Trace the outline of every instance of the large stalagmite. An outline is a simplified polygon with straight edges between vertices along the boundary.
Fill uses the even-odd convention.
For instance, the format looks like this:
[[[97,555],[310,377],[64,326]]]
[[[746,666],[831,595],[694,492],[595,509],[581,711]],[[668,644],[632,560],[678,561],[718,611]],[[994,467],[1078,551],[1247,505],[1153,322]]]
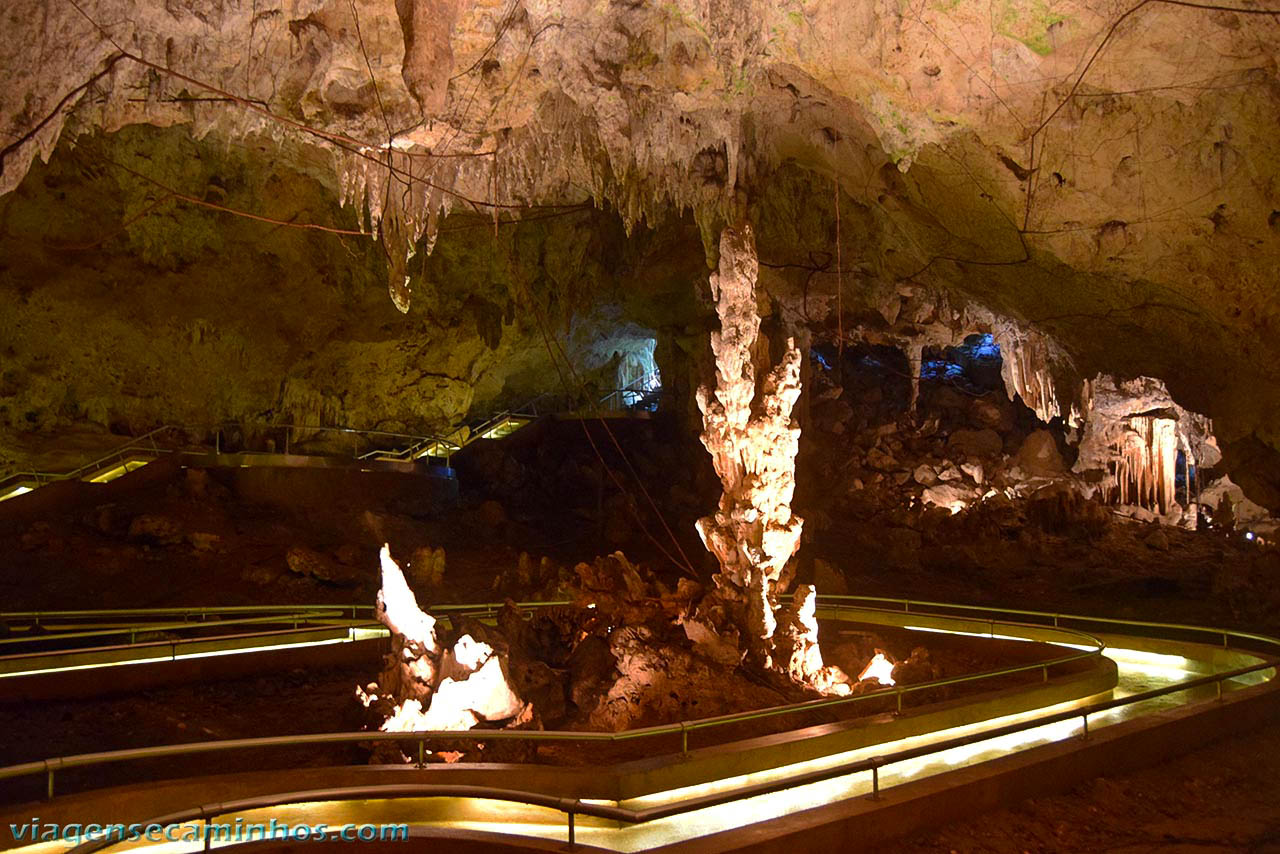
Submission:
[[[812,618],[812,591],[800,591],[780,622],[775,612],[776,597],[786,585],[783,573],[799,545],[803,521],[791,511],[800,428],[790,415],[801,390],[801,355],[792,338],[788,339],[782,361],[766,374],[758,388],[753,356],[759,337],[760,320],[755,293],[758,264],[751,227],[744,223],[721,234],[719,269],[709,278],[722,329],[710,335],[717,368],[715,389],[699,387],[697,399],[704,426],[702,439],[724,488],[716,514],[698,520],[697,529],[704,543],[721,565],[716,585],[740,605],[735,621],[745,632],[749,649],[760,663],[785,669],[796,680],[833,692],[848,692],[847,678],[835,668],[824,667],[817,645],[817,623]],[[787,648],[786,661],[774,661],[773,653],[781,647]],[[786,637],[774,637],[781,623]]]

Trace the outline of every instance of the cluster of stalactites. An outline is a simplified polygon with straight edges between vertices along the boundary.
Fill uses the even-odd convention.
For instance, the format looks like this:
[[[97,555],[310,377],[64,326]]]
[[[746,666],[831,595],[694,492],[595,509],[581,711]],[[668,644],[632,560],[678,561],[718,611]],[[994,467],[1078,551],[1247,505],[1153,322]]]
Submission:
[[[643,132],[654,137],[652,145],[642,145],[587,122],[577,108],[550,100],[531,126],[516,132],[504,143],[488,141],[480,152],[454,151],[438,156],[417,144],[404,142],[335,154],[340,201],[366,213],[374,235],[382,241],[388,260],[388,289],[395,306],[406,313],[412,289],[407,267],[418,248],[430,255],[442,223],[456,200],[466,199],[480,211],[506,213],[544,200],[581,201],[580,191],[584,188],[597,208],[610,203],[618,212],[629,235],[639,222],[660,223],[672,212],[691,211],[699,227],[709,259],[714,255],[713,224],[728,219],[735,203],[733,188],[740,160],[736,126],[728,121],[694,131],[663,112],[653,118],[656,126]],[[705,182],[689,165],[691,158],[675,158],[676,168],[658,154],[674,143],[693,153],[710,148],[712,129],[725,156],[726,182]]]
[[[1062,377],[1055,380],[1054,368],[1070,362],[1058,350],[1050,338],[1033,329],[1019,329],[1007,324],[996,337],[1001,347],[1003,377],[1009,398],[1018,395],[1026,406],[1034,412],[1040,420],[1046,423],[1060,416],[1069,427],[1079,427],[1083,419],[1084,404],[1082,400],[1088,393],[1087,387],[1082,385],[1078,393],[1063,394],[1060,387]]]
[[[456,167],[447,160],[434,158],[408,150],[381,148],[364,150],[343,157],[338,168],[341,205],[353,204],[367,213],[371,227],[382,243],[388,262],[388,290],[394,305],[403,313],[409,310],[411,289],[408,267],[420,241],[425,238],[425,251],[429,254],[434,247],[442,219],[448,214],[451,197],[447,189],[456,179]]]
[[[1177,454],[1179,449],[1179,435],[1175,419],[1153,416],[1135,416],[1128,419],[1129,429],[1113,448],[1116,458],[1113,464],[1115,483],[1111,498],[1112,503],[1136,506],[1163,514],[1168,512],[1176,501],[1175,486]]]
[[[1212,431],[1212,420],[1177,405],[1161,380],[1144,376],[1125,381],[1106,375],[1099,375],[1084,384],[1085,419],[1074,472],[1101,472],[1101,497],[1108,504],[1138,507],[1162,515],[1181,509],[1176,484],[1180,451],[1185,474],[1190,475],[1191,467],[1212,466],[1222,458]],[[1181,504],[1190,505],[1194,499],[1184,493]]]

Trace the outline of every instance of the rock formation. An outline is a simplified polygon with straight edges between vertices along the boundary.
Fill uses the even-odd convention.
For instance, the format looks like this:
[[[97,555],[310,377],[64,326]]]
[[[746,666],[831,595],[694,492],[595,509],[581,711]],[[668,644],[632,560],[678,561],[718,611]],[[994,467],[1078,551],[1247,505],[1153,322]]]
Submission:
[[[1189,510],[1189,525],[1194,526],[1194,508],[1199,490],[1191,473],[1194,467],[1212,467],[1222,459],[1208,419],[1176,404],[1162,381],[1145,376],[1124,382],[1109,376],[1099,376],[1087,385],[1085,420],[1075,472],[1098,472],[1100,497],[1106,503],[1137,507],[1176,522]],[[1183,457],[1184,490],[1176,495],[1175,486],[1179,451]]]
[[[1010,0],[992,14],[945,2],[907,11],[889,0],[618,3],[445,0],[301,0],[54,3],[14,0],[0,42],[0,193],[50,206],[6,216],[4,256],[14,258],[4,309],[24,326],[17,352],[30,351],[49,304],[65,312],[64,328],[88,323],[102,353],[116,343],[82,288],[81,274],[108,288],[234,254],[281,227],[309,228],[301,251],[285,252],[269,237],[279,264],[256,266],[248,280],[283,282],[278,304],[253,306],[273,318],[321,280],[346,296],[376,289],[381,308],[408,309],[405,341],[422,341],[416,325],[430,319],[433,337],[463,339],[431,351],[434,374],[421,378],[399,353],[366,360],[391,387],[414,385],[416,410],[385,412],[390,394],[348,401],[326,381],[330,364],[355,363],[308,339],[296,355],[321,354],[289,383],[288,401],[324,412],[346,409],[366,424],[433,408],[458,421],[479,383],[495,394],[513,347],[496,359],[476,345],[501,339],[524,281],[567,283],[555,270],[524,270],[463,310],[438,292],[452,264],[433,260],[446,219],[476,235],[538,205],[552,215],[580,206],[611,209],[629,237],[689,213],[686,233],[714,257],[714,236],[746,200],[772,262],[764,286],[776,294],[803,294],[818,318],[826,301],[848,310],[857,291],[881,294],[887,324],[927,306],[909,295],[927,285],[1017,321],[1005,380],[1041,418],[1072,415],[1071,390],[1052,374],[1057,349],[1087,372],[1165,378],[1182,406],[1214,417],[1226,460],[1245,487],[1280,507],[1276,308],[1272,293],[1280,204],[1268,175],[1275,174],[1277,20],[1265,5],[1134,4],[1133,8]],[[152,386],[182,387],[168,372],[102,376],[66,398],[27,360],[0,388],[18,425],[167,418],[147,404]],[[229,335],[199,315],[179,318],[164,338],[213,338],[193,360],[237,366],[264,344],[251,330]],[[118,270],[90,264],[47,292],[48,269],[76,262],[66,251],[132,258],[142,266]],[[264,370],[253,393],[222,401],[218,419],[263,411],[282,379]],[[174,139],[200,143],[201,155],[163,156]],[[173,292],[168,280],[134,297],[142,305]],[[533,254],[494,253],[517,271]],[[340,301],[325,314],[355,313]]]
[[[374,707],[384,714],[380,729],[390,732],[469,730],[481,722],[493,724],[510,723],[523,714],[527,718],[532,712],[510,687],[507,664],[491,645],[464,633],[448,648],[440,643],[435,620],[421,608],[386,545],[381,549],[382,586],[378,593],[376,615],[391,633],[391,651],[378,682],[356,691],[366,707]]]
[[[803,523],[791,510],[800,427],[792,420],[792,410],[800,393],[800,353],[792,338],[787,340],[783,359],[757,383],[755,363],[760,324],[756,301],[757,256],[750,225],[725,229],[721,236],[719,270],[709,278],[721,326],[710,334],[716,366],[716,388],[700,387],[696,398],[704,423],[702,439],[724,488],[716,514],[700,519],[696,527],[705,545],[721,564],[715,582],[733,600],[739,600],[735,622],[743,630],[750,651],[760,663],[785,669],[795,680],[831,691],[848,690],[847,679],[824,668],[817,644],[817,623],[812,617],[812,590],[798,591],[784,627],[784,643],[792,648],[783,660],[774,661],[777,598],[785,589],[784,573],[799,545]]]

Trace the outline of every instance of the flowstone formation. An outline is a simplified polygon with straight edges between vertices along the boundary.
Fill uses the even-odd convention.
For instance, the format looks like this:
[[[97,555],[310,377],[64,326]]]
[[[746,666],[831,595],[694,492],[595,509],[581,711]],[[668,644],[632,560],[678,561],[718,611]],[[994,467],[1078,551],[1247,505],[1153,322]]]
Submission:
[[[384,715],[380,729],[389,732],[468,730],[483,722],[511,726],[527,722],[533,710],[510,687],[506,660],[494,647],[464,632],[449,647],[441,643],[435,619],[422,611],[399,566],[391,557],[388,545],[380,550],[382,585],[377,597],[377,617],[391,632],[392,648],[378,682],[356,691],[362,703]]]
[[[697,529],[708,550],[716,557],[722,570],[714,577],[716,589],[688,624],[691,640],[707,634],[707,623],[724,625],[725,619],[744,634],[748,652],[764,667],[784,669],[794,680],[827,693],[849,694],[849,677],[837,668],[824,666],[817,640],[813,587],[801,585],[789,606],[778,611],[776,599],[789,585],[788,563],[798,548],[804,521],[791,512],[800,429],[791,414],[801,390],[801,355],[793,339],[788,339],[782,361],[767,372],[758,387],[754,361],[760,328],[755,289],[758,261],[750,225],[725,229],[721,236],[719,270],[709,278],[722,329],[710,335],[717,368],[715,390],[702,386],[696,395],[704,426],[702,439],[724,488],[716,514],[698,520]]]

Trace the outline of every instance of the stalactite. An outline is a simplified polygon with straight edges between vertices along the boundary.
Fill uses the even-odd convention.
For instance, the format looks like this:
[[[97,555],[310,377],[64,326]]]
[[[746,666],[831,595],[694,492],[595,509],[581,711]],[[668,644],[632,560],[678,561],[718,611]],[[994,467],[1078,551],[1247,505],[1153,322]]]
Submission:
[[[1041,421],[1047,422],[1065,414],[1059,400],[1050,371],[1051,355],[1049,345],[1045,337],[1033,331],[1019,330],[998,337],[1002,356],[1007,389],[1011,397],[1015,392]]]
[[[1175,488],[1177,454],[1180,442],[1176,421],[1170,418],[1147,416],[1134,416],[1127,420],[1129,429],[1112,448],[1116,457],[1113,467],[1115,482],[1113,489],[1113,501],[1118,504],[1138,506],[1161,514],[1167,513],[1176,501]]]

